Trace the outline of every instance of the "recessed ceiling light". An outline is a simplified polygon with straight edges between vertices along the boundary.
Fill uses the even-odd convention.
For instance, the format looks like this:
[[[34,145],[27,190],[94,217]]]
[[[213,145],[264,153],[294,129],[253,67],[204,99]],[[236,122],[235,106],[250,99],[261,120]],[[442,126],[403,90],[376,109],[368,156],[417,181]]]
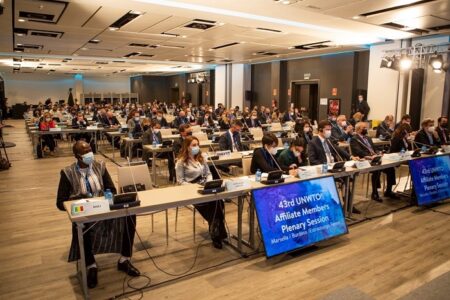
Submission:
[[[291,1],[289,0],[284,0],[282,1],[281,2],[281,3],[286,5],[291,4]]]
[[[17,33],[16,35],[19,36],[23,36],[25,34],[21,33]]]
[[[142,15],[144,13],[140,11],[130,11],[131,14],[140,15]]]
[[[20,18],[19,17],[18,22],[26,22],[26,20],[22,18]]]
[[[187,38],[187,36],[186,35],[182,35],[181,38]]]
[[[356,20],[361,18],[360,17],[359,15],[358,15],[354,16],[351,18]]]
[[[216,25],[221,26],[225,25],[225,23],[221,22]]]
[[[17,42],[17,46],[22,46],[24,44],[18,43]]]
[[[83,47],[82,46],[81,50],[85,51],[89,49],[85,47]]]
[[[112,31],[116,31],[120,28],[116,27],[109,27],[109,30]]]

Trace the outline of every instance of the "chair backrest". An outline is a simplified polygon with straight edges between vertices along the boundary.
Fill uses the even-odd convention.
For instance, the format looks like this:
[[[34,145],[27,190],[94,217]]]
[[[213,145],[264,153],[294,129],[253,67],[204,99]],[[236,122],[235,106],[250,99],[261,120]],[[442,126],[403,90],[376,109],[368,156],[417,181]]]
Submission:
[[[201,126],[199,125],[193,125],[195,126],[191,126],[192,131],[193,133],[200,132],[201,132]]]
[[[376,136],[376,130],[372,129],[369,129],[368,132],[368,136],[372,138],[375,138]]]
[[[193,132],[193,136],[197,137],[199,141],[207,141],[208,139],[208,137],[206,133],[200,132]]]
[[[145,185],[146,190],[152,189],[152,185],[150,173],[147,165],[145,164],[130,166],[118,167],[118,187],[120,192],[123,186],[132,185],[135,183],[137,184],[139,183]]]
[[[161,129],[160,130],[161,136],[165,136],[172,135],[172,129],[168,128],[163,128]]]
[[[282,130],[282,128],[281,123],[272,123],[270,129],[271,130]]]
[[[263,136],[263,132],[262,128],[258,127],[254,127],[256,128],[249,128],[249,132],[255,137],[253,138],[259,138],[257,137],[262,138]]]
[[[175,118],[176,117],[170,114],[167,114],[163,116],[165,117],[165,118],[168,123],[171,123]]]
[[[251,170],[250,172],[251,167],[251,163],[252,157],[242,157],[242,161],[243,175],[246,176],[251,175]]]

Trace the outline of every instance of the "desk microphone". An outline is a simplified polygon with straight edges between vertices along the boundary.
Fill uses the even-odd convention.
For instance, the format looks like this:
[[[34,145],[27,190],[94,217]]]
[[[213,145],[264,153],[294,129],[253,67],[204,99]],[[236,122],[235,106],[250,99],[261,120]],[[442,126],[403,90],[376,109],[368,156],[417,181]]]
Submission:
[[[273,160],[277,166],[280,171],[284,172],[281,168],[276,160],[273,156],[271,152],[266,150],[269,154],[270,156]]]
[[[326,143],[332,147],[338,157],[339,157],[340,161],[344,161],[342,157],[340,155],[336,148],[334,146],[332,142],[328,142],[328,139],[326,139]]]
[[[431,145],[418,142],[414,141],[416,140],[411,140],[411,143],[415,146],[417,147],[415,148],[420,148],[418,147],[416,146],[419,145],[429,147],[434,147],[437,145]]]
[[[208,159],[211,163],[213,166],[219,177],[219,179],[223,179],[222,178],[218,169],[215,164],[213,159],[211,159],[211,158],[208,154]]]

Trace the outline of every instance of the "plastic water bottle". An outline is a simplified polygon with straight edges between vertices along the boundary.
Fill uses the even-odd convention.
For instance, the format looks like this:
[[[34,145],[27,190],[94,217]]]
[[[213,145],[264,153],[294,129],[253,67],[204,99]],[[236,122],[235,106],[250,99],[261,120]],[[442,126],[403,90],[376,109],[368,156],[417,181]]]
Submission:
[[[261,181],[262,173],[260,169],[258,169],[255,176],[255,180],[256,182],[260,182]]]
[[[402,158],[403,159],[405,155],[405,150],[403,147],[400,152],[400,158]]]
[[[111,204],[112,206],[113,202],[113,195],[110,189],[106,189],[104,192],[104,196],[105,200],[108,200],[109,204]]]
[[[325,162],[322,166],[322,172],[323,174],[327,173],[328,169],[328,164],[326,163]]]
[[[285,142],[284,145],[284,149],[288,149],[289,147],[289,146],[288,142]]]
[[[427,148],[424,144],[421,148],[422,153],[423,152],[426,152],[427,150]]]
[[[154,148],[158,147],[157,146],[157,142],[154,140],[153,139],[152,146]]]
[[[384,138],[384,137],[381,133],[379,136],[380,141],[381,140],[385,139]]]

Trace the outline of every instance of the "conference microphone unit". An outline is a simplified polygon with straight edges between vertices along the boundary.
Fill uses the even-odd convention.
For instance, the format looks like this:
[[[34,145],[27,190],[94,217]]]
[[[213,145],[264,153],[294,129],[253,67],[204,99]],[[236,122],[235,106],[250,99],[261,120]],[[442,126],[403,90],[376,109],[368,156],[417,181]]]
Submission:
[[[268,150],[268,152],[270,156],[273,160],[277,166],[279,170],[278,171],[274,171],[268,172],[268,175],[267,180],[261,181],[261,183],[266,185],[282,183],[286,180],[282,177],[282,176],[284,172],[283,171],[276,160],[270,152]]]

